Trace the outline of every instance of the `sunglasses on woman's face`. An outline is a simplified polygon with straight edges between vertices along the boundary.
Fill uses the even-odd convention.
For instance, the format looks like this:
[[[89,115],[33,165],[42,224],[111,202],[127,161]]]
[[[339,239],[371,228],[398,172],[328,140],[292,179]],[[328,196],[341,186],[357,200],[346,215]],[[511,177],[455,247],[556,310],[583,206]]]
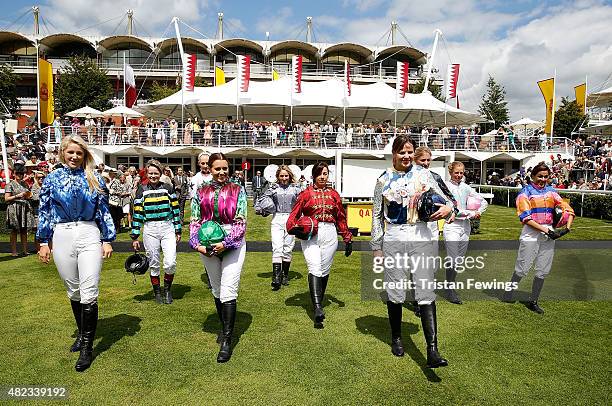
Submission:
[[[45,177],[43,176],[37,176],[36,179],[45,179]]]

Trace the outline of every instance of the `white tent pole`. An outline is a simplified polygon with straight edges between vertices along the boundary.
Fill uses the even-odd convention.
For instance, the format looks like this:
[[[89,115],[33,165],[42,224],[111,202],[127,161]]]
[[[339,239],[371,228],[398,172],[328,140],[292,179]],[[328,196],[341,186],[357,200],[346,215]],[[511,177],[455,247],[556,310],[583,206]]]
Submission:
[[[586,75],[585,78],[585,99],[583,109],[583,114],[586,114],[587,110],[587,104],[586,100],[588,93],[588,75]]]
[[[423,92],[424,93],[428,90],[428,86],[431,78],[433,67],[433,63],[435,56],[435,55],[437,48],[439,37],[442,33],[439,29],[434,30],[435,35],[431,57],[429,58],[428,63],[429,64],[428,71],[425,82]]]
[[[123,92],[124,106],[127,107],[126,98],[126,64],[125,49],[123,52]]]
[[[179,21],[178,17],[173,17],[172,22],[174,23],[176,36],[182,65],[181,67],[184,72],[184,68],[185,70],[186,63],[183,46],[182,45],[182,40],[179,29],[178,25],[178,21]],[[184,81],[186,79],[182,76],[181,85],[181,129],[185,128],[184,127]]]

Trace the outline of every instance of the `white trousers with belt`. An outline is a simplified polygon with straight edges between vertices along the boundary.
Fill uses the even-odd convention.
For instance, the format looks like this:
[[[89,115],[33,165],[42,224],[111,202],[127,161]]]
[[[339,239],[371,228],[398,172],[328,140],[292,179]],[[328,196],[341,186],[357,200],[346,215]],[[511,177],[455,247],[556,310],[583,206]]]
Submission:
[[[143,243],[149,262],[150,276],[160,276],[160,271],[161,254],[163,251],[163,265],[165,274],[174,274],[176,270],[176,235],[173,223],[169,220],[162,221],[149,221],[145,222],[143,230]]]
[[[436,268],[437,246],[438,242],[433,238],[431,230],[427,223],[419,222],[413,225],[409,224],[387,224],[383,241],[383,254],[385,258],[390,257],[395,258],[399,255],[402,259],[405,253],[410,258],[406,267],[403,262],[385,267],[384,278],[388,300],[394,303],[403,303],[406,299],[406,292],[408,288],[408,282],[413,279],[415,294],[415,300],[420,304],[427,304],[433,302],[436,298],[432,284]]]
[[[277,213],[272,217],[271,228],[272,256],[272,263],[290,262],[292,259],[292,253],[295,243],[295,236],[288,234],[286,228],[286,223],[290,213]]]
[[[520,243],[514,272],[518,275],[522,277],[526,276],[535,262],[535,277],[544,279],[550,272],[554,255],[555,240],[550,239],[539,231],[528,225],[524,225],[519,239]]]
[[[210,282],[213,296],[220,299],[222,303],[237,299],[241,274],[246,253],[246,242],[243,240],[240,248],[227,250],[222,257],[214,256],[208,257],[200,253],[201,261],[206,269]]]
[[[73,301],[79,301],[84,304],[96,302],[99,292],[98,288],[100,275],[103,262],[99,228],[95,222],[80,222],[60,223],[55,226],[53,238],[53,259],[67,292],[68,297]]]
[[[337,231],[334,223],[324,222],[319,222],[317,235],[308,240],[301,240],[302,249],[309,273],[319,277],[323,277],[329,274],[338,245]]]
[[[447,256],[452,259],[453,269],[455,262],[463,261],[463,258],[467,252],[471,230],[471,227],[469,219],[458,219],[451,223],[445,223],[443,230],[446,252]]]

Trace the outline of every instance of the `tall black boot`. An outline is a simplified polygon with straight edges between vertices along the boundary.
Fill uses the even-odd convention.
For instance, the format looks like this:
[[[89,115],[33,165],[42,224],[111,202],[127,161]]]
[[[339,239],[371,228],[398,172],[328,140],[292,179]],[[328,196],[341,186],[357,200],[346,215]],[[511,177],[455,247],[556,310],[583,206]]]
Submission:
[[[159,304],[163,304],[163,302],[161,292],[161,286],[159,285],[152,285],[153,290],[154,294],[154,298],[155,302]]]
[[[81,326],[82,318],[82,306],[80,301],[71,300],[71,304],[72,310],[78,330],[77,336],[74,342],[70,348],[70,352],[76,352],[80,350],[82,343],[82,330]]]
[[[392,354],[399,357],[404,356],[404,351],[403,344],[401,338],[402,305],[387,300],[387,308],[388,314],[391,330],[391,348]]]
[[[78,360],[75,366],[76,371],[81,372],[89,368],[93,360],[93,346],[98,318],[98,305],[96,301],[92,303],[82,305],[82,320],[81,324],[82,328],[82,343]]]
[[[538,314],[543,314],[544,310],[540,307],[537,302],[539,298],[544,282],[543,278],[534,277],[532,285],[532,293],[529,302],[525,305],[528,309]]]
[[[222,304],[220,299],[218,298],[214,298],[217,313],[221,326],[224,326],[223,325]],[[220,344],[222,338],[223,332],[222,328],[218,331],[216,342]]]
[[[236,315],[236,299],[223,303],[222,304],[222,310],[223,330],[222,339],[220,345],[220,349],[217,358],[217,363],[223,363],[230,360],[232,353],[231,345]]]
[[[309,287],[314,313],[314,320],[317,327],[321,327],[322,323],[325,318],[325,314],[322,307],[322,298],[323,300],[322,288],[323,278],[315,276],[309,273],[308,278]]]
[[[415,316],[418,318],[422,317],[421,316],[420,308],[418,302],[419,301],[412,301],[411,303],[413,307],[413,311]]]
[[[288,276],[291,263],[290,261],[283,261],[282,264],[282,273],[283,271],[281,284],[285,286],[289,286],[289,280]]]
[[[328,275],[321,277],[321,302],[323,303],[326,290],[328,284],[329,274]]]
[[[442,358],[438,351],[437,344],[437,328],[436,305],[434,301],[430,304],[426,304],[420,305],[421,313],[421,319],[423,331],[427,345],[427,368],[433,368],[447,366],[448,364],[446,359]]]
[[[462,304],[462,302],[454,288],[453,290],[450,288],[446,290],[449,302],[453,303],[454,304]],[[446,280],[447,282],[451,282],[454,284],[456,280],[457,272],[452,268],[447,268],[446,271]]]
[[[512,290],[508,290],[504,292],[502,299],[503,302],[513,302],[513,295],[515,290],[513,288]],[[519,276],[516,272],[514,272],[511,279],[510,283],[516,283],[517,287],[520,282],[522,278],[523,277]]]
[[[164,284],[164,302],[167,304],[172,304],[173,300],[172,294],[171,291],[172,282],[170,281],[166,281],[165,279]]]
[[[282,267],[281,263],[273,263],[272,282],[271,281],[272,290],[275,291],[279,290],[281,285],[281,279],[282,271],[281,267]]]

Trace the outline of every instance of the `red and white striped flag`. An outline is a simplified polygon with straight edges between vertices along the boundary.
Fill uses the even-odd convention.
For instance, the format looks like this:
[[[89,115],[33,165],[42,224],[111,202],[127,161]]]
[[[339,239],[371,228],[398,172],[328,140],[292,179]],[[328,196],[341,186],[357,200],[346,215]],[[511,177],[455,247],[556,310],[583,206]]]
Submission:
[[[459,73],[460,64],[449,64],[447,75],[446,86],[446,100],[448,100],[457,97],[457,88]]]
[[[292,56],[292,84],[294,93],[301,93],[302,71],[302,55]]]
[[[346,95],[347,97],[351,95],[351,88],[350,69],[350,65],[348,61],[349,60],[345,60],[345,67],[344,74]]]
[[[183,68],[183,90],[189,92],[193,92],[195,85],[195,78],[196,66],[197,62],[195,54],[184,54],[184,60],[185,62]]]
[[[238,55],[238,76],[237,76],[240,92],[248,92],[250,79],[250,56],[246,56]]]
[[[124,75],[125,97],[125,107],[131,108],[135,104],[137,95],[134,71],[132,67],[126,64],[125,66]]]
[[[409,76],[409,62],[403,62],[397,61],[397,71],[396,88],[397,98],[404,98],[406,93],[408,90],[409,82],[408,84]]]

